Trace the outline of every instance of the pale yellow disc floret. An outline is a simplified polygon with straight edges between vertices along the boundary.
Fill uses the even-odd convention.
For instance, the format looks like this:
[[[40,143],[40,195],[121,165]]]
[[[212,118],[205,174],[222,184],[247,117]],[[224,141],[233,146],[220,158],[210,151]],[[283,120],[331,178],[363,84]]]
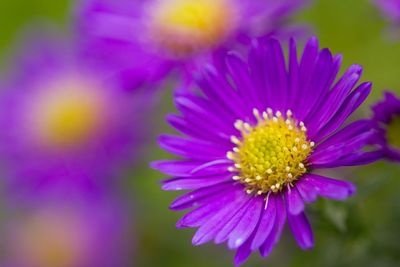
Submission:
[[[154,5],[149,8],[149,32],[154,42],[168,53],[174,56],[183,57],[192,55],[201,51],[215,46],[228,37],[237,25],[237,8],[232,1],[222,0],[158,0]]]
[[[237,174],[233,176],[233,180],[237,181],[245,185],[247,193],[252,193],[260,195],[270,192],[280,192],[284,187],[292,185],[300,177],[307,172],[307,159],[311,152],[315,144],[307,139],[307,130],[303,122],[298,122],[293,118],[290,110],[283,114],[278,111],[274,114],[272,110],[268,109],[261,113],[255,109],[253,113],[257,120],[257,124],[253,125],[240,120],[236,121],[235,126],[241,133],[241,136],[232,136],[231,141],[236,145],[233,149],[227,153],[227,158],[235,162],[228,170]]]

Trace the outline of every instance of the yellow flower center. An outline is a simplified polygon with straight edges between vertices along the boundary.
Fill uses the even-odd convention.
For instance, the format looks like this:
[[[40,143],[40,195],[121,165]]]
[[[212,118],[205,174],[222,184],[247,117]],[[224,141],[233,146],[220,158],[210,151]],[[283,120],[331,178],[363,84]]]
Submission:
[[[33,130],[37,138],[42,144],[54,147],[63,147],[77,145],[89,140],[97,131],[102,121],[101,115],[104,108],[104,103],[98,93],[93,89],[99,86],[90,81],[79,79],[60,79],[46,85],[44,90],[32,101],[35,101],[32,114],[34,122]]]
[[[400,133],[400,116],[397,116],[393,118],[389,124],[387,130],[387,137],[388,143],[398,149],[400,149],[400,137],[399,139]]]
[[[157,44],[161,48],[171,55],[177,57],[186,57],[210,48],[217,45],[230,35],[233,30],[236,26],[237,11],[237,7],[233,6],[231,1],[225,0],[159,0],[150,9],[150,34]]]
[[[257,120],[257,124],[253,126],[240,120],[235,123],[235,127],[242,133],[240,137],[232,136],[231,141],[237,146],[227,153],[227,158],[234,162],[234,166],[230,167],[229,171],[236,173],[233,177],[233,179],[245,185],[247,193],[254,193],[260,195],[270,192],[279,192],[286,186],[293,185],[293,182],[307,172],[307,159],[312,151],[312,147],[316,144],[307,140],[307,130],[303,122],[298,122],[293,118],[290,110],[286,112],[285,118],[279,111],[274,115],[272,110],[270,109],[262,113],[255,109],[254,114]]]

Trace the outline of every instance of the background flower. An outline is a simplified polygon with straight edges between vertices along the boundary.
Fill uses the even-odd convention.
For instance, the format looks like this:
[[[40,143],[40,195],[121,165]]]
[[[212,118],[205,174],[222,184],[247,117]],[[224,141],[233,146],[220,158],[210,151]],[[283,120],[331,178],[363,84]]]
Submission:
[[[396,0],[374,0],[373,2],[379,7],[384,17],[389,20],[395,24],[398,24],[400,21],[400,1]]]
[[[308,1],[301,0],[282,1],[270,0],[254,1],[222,0],[213,1],[207,0],[150,0],[142,1],[122,0],[118,1],[106,0],[85,0],[78,2],[77,11],[78,27],[81,33],[82,43],[84,52],[95,54],[98,59],[107,61],[124,79],[132,80],[126,86],[143,82],[143,77],[152,80],[157,80],[164,77],[172,68],[177,67],[185,74],[190,76],[190,71],[206,61],[211,51],[236,46],[238,41],[244,43],[249,42],[249,37],[270,34],[287,36],[294,32],[300,31],[299,27],[290,29],[285,27],[286,21]]]
[[[386,92],[384,96],[384,100],[375,104],[372,108],[374,113],[373,118],[376,123],[379,130],[380,136],[380,143],[385,154],[389,159],[396,161],[400,161],[400,137],[399,139],[400,131],[400,100],[394,93],[390,92]]]
[[[131,211],[122,203],[114,199],[68,199],[54,195],[50,197],[36,197],[27,202],[21,202],[7,206],[7,217],[1,230],[3,238],[1,242],[2,248],[5,252],[5,259],[2,259],[2,266],[33,267],[77,267],[126,266],[129,262],[128,257],[134,252],[127,249],[133,244]]]
[[[128,163],[132,164],[133,157],[139,150],[138,141],[145,135],[144,119],[137,116],[138,112],[145,112],[152,102],[151,91],[137,99],[139,92],[129,93],[123,90],[118,81],[107,77],[101,64],[92,65],[84,58],[78,56],[73,47],[53,37],[42,36],[26,41],[25,48],[20,55],[19,60],[4,87],[1,98],[0,121],[2,129],[0,141],[0,152],[3,163],[7,165],[6,171],[10,177],[9,181],[20,190],[24,187],[29,190],[54,185],[70,186],[74,188],[79,184],[85,189],[92,190],[103,183]]]

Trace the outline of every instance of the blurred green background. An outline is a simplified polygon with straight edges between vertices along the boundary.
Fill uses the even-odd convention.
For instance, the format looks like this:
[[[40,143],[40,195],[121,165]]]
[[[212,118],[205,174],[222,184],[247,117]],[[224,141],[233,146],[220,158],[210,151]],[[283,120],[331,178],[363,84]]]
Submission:
[[[297,266],[339,267],[344,266],[400,266],[400,166],[393,163],[380,162],[367,167],[341,170],[331,175],[353,180],[358,186],[358,194],[345,203],[321,200],[307,208],[315,233],[316,245],[314,250],[306,252],[299,249],[288,231],[285,232],[281,241],[269,258],[263,260],[255,254],[244,266]],[[234,253],[228,251],[225,247],[209,244],[199,247],[192,247],[191,240],[194,230],[175,230],[175,223],[182,214],[175,213],[168,210],[169,203],[179,194],[171,192],[161,192],[158,182],[163,176],[147,167],[149,161],[169,157],[157,148],[156,141],[150,141],[136,168],[132,170],[122,189],[130,196],[135,206],[136,220],[134,226],[137,240],[132,252],[137,267],[211,267],[232,266]],[[400,41],[387,38],[387,24],[369,0],[319,0],[302,13],[294,20],[308,23],[312,26],[320,40],[321,46],[331,48],[334,52],[343,54],[345,68],[354,62],[364,66],[364,80],[371,80],[374,84],[374,91],[360,114],[369,115],[368,105],[379,99],[384,89],[391,89],[400,93]],[[22,29],[31,27],[38,22],[52,22],[68,35],[70,21],[69,14],[73,1],[61,0],[1,0],[0,9],[0,69],[5,70],[12,59],[12,53]],[[152,140],[161,132],[170,131],[163,120],[164,113],[173,111],[170,98],[163,98],[155,114],[152,124],[154,129]],[[170,87],[166,94],[170,96]]]

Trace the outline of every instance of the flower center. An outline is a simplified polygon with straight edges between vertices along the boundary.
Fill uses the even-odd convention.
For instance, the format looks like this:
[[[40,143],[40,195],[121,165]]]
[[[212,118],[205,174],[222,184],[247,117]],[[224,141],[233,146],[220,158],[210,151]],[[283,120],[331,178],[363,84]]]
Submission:
[[[232,136],[231,140],[237,146],[227,153],[227,158],[234,161],[234,166],[230,167],[229,171],[237,173],[233,178],[246,186],[247,194],[255,193],[259,195],[271,192],[279,192],[286,186],[291,185],[306,172],[307,160],[315,143],[307,140],[306,128],[303,122],[298,122],[293,118],[290,110],[286,112],[285,118],[279,111],[274,114],[271,108],[262,113],[255,109],[253,113],[257,120],[257,124],[253,126],[240,120],[236,121],[235,126],[241,133],[241,137]]]
[[[62,147],[74,145],[78,145],[88,140],[98,129],[102,120],[101,115],[104,108],[104,102],[94,88],[99,86],[90,81],[75,79],[63,79],[52,82],[44,87],[46,89],[36,96],[38,98],[33,100],[33,107],[30,114],[33,120],[33,132],[43,145],[49,145],[55,147]]]
[[[169,54],[176,57],[186,57],[210,48],[217,45],[230,35],[233,30],[236,26],[237,9],[231,1],[223,0],[159,0],[150,8],[150,32],[152,39],[154,39],[160,48],[164,49]]]
[[[387,139],[390,145],[394,146],[395,148],[400,149],[400,137],[399,139],[400,133],[400,116],[398,115],[394,117],[389,124],[387,130]]]

